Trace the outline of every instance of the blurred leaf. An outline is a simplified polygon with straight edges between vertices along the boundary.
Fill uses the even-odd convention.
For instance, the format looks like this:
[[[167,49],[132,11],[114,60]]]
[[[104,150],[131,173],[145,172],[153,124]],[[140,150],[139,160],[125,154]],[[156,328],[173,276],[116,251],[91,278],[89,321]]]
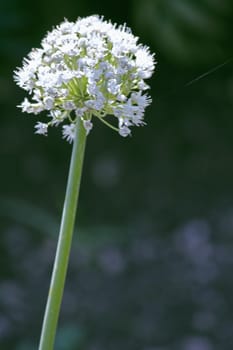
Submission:
[[[57,235],[59,228],[58,223],[55,218],[44,210],[33,205],[32,204],[20,199],[14,198],[9,199],[9,198],[4,199],[0,197],[0,213],[1,217],[5,217],[12,220],[29,227],[37,231],[49,236]]]
[[[81,350],[81,342],[84,336],[83,331],[75,325],[70,324],[62,327],[58,329],[58,331],[55,343],[55,349],[58,350]]]
[[[188,64],[199,63],[206,63],[211,60],[216,62],[221,59],[225,59],[232,54],[231,36],[229,35],[233,28],[233,10],[231,0],[226,0],[211,3],[207,0],[198,1],[194,0],[178,0],[174,1],[164,0],[135,0],[134,15],[135,21],[148,38],[154,41],[155,45],[157,51],[166,55],[168,59],[174,59],[179,62]]]
[[[23,341],[17,346],[16,346],[15,350],[36,350],[37,348],[37,346],[31,342],[26,340],[27,341]]]

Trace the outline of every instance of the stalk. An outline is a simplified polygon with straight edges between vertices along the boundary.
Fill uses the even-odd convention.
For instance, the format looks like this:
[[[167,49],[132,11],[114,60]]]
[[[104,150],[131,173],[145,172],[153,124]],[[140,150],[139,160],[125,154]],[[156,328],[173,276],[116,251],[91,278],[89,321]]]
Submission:
[[[50,285],[44,317],[39,346],[39,350],[53,350],[57,326],[65,282],[71,247],[73,233],[77,206],[82,172],[86,140],[86,131],[80,118],[78,118],[70,163],[69,173],[65,197],[60,228],[59,236],[56,253]]]

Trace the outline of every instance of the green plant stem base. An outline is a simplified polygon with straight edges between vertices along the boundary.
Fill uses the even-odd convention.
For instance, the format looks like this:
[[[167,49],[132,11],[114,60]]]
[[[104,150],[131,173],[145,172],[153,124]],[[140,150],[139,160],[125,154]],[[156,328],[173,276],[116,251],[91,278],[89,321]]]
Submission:
[[[71,246],[77,205],[78,201],[81,178],[86,140],[86,130],[84,129],[82,121],[78,118],[72,152],[69,173],[67,186],[63,210],[60,231],[56,254],[47,302],[40,339],[39,350],[53,350],[59,314],[63,293]]]

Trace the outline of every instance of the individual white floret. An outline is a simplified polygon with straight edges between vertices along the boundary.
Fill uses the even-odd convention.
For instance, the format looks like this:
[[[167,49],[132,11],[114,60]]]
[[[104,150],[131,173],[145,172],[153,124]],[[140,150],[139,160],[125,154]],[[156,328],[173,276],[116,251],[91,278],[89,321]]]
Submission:
[[[90,131],[93,127],[93,123],[89,120],[83,120],[83,124],[87,134],[88,135]]]
[[[119,133],[122,137],[126,137],[131,134],[131,130],[126,126],[125,125],[119,128]]]
[[[77,126],[73,123],[69,125],[63,125],[62,130],[63,128],[62,132],[64,140],[65,139],[70,143],[74,140],[75,134],[75,126]]]
[[[35,126],[36,131],[34,132],[37,134],[39,134],[47,136],[48,124],[40,122],[37,122],[37,124]]]

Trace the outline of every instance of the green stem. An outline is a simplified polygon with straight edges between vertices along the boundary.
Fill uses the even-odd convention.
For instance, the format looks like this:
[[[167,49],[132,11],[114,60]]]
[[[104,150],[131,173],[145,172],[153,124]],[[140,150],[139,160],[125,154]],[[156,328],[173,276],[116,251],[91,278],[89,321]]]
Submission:
[[[41,334],[39,350],[53,350],[59,314],[63,293],[67,269],[69,258],[72,239],[74,225],[79,192],[82,171],[86,139],[86,133],[82,121],[78,118],[70,165],[68,180],[64,204],[61,223],[58,243],[51,281],[44,318]]]

